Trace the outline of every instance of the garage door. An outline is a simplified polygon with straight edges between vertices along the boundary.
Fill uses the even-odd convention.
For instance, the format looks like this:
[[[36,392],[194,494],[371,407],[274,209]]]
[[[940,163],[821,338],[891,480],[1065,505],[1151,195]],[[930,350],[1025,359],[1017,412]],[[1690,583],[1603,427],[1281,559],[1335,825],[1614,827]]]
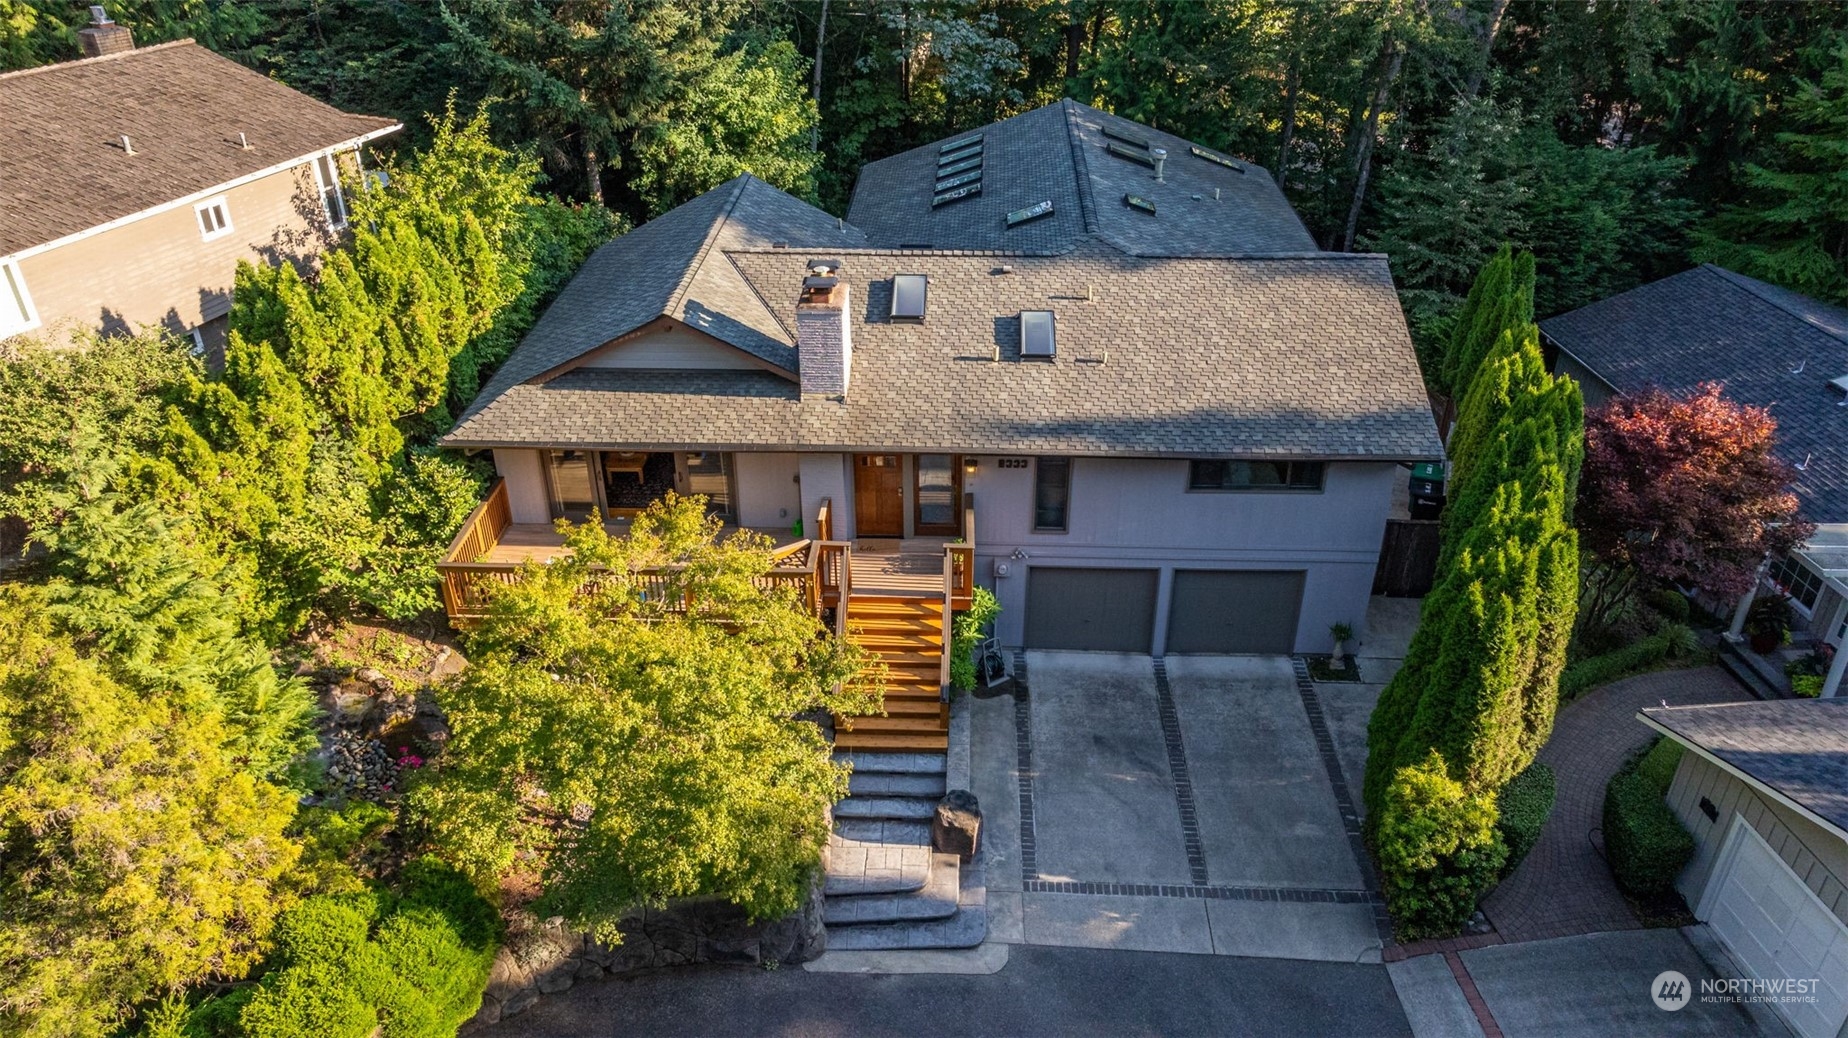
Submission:
[[[1848,1017],[1848,925],[1837,919],[1749,825],[1736,824],[1730,838],[1731,858],[1708,913],[1710,925],[1727,945],[1736,963],[1756,978],[1818,979],[1817,1001],[1777,1004],[1796,1033],[1803,1038],[1834,1038]]]
[[[1032,567],[1029,571],[1024,641],[1028,648],[1085,650],[1148,653],[1152,647],[1153,622],[1159,575],[1155,570]]]
[[[1293,652],[1305,574],[1300,571],[1226,571],[1180,570],[1174,574],[1166,649],[1168,653],[1285,654]]]

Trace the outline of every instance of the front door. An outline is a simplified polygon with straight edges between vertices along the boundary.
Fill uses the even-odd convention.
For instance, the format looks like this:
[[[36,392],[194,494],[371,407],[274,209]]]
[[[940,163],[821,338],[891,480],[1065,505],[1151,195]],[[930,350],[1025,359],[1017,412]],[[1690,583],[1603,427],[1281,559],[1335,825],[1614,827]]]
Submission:
[[[961,472],[957,457],[949,454],[919,454],[914,459],[915,532],[920,535],[956,536],[961,533]]]
[[[904,536],[903,519],[903,486],[901,456],[896,454],[863,454],[854,456],[855,473],[854,482],[856,535],[860,537],[900,537]]]

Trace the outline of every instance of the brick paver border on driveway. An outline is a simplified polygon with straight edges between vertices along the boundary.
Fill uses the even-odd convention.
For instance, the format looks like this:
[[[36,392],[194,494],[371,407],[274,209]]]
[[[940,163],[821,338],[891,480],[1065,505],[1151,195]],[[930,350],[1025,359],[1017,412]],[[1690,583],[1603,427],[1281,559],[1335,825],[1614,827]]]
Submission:
[[[1556,772],[1557,794],[1553,811],[1528,858],[1484,901],[1483,910],[1505,943],[1637,928],[1641,925],[1617,887],[1606,864],[1591,842],[1591,833],[1601,825],[1604,788],[1623,761],[1653,734],[1633,715],[1646,706],[1711,704],[1752,699],[1750,693],[1718,667],[1653,672],[1625,679],[1595,690],[1560,710],[1551,738],[1538,756]]]

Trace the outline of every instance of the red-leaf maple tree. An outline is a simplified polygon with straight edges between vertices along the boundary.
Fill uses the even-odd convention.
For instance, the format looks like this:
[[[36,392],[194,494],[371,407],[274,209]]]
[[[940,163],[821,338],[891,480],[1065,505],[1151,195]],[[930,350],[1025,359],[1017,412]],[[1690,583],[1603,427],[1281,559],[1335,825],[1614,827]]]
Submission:
[[[1720,383],[1708,382],[1682,397],[1657,389],[1615,398],[1587,412],[1585,457],[1576,514],[1582,545],[1596,557],[1599,571],[1587,583],[1584,611],[1595,622],[1609,622],[1639,577],[1654,583],[1670,583],[1730,599],[1746,592],[1764,555],[1782,553],[1804,542],[1815,527],[1798,516],[1799,501],[1789,488],[1797,472],[1774,454],[1776,421],[1767,410],[1727,400]]]

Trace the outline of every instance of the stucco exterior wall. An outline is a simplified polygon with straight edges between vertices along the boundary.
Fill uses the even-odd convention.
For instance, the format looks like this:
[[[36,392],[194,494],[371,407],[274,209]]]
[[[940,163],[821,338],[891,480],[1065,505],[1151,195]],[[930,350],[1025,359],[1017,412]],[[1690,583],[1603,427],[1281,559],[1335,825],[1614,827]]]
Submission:
[[[493,452],[497,472],[505,479],[513,522],[525,524],[547,524],[551,522],[550,505],[539,451],[532,450],[498,449]]]
[[[1696,853],[1677,881],[1677,887],[1690,906],[1697,910],[1714,873],[1722,846],[1735,814],[1744,818],[1838,918],[1848,923],[1848,842],[1793,810],[1758,793],[1752,786],[1690,750],[1683,756],[1667,795],[1668,806],[1695,837]],[[1718,818],[1711,821],[1699,806],[1703,796],[1715,806]]]
[[[1003,645],[1022,644],[1028,570],[1034,566],[1134,566],[1161,570],[1155,626],[1155,652],[1164,651],[1168,590],[1175,569],[1304,570],[1306,575],[1294,651],[1326,652],[1333,648],[1327,627],[1336,622],[1350,623],[1363,643],[1366,611],[1395,481],[1404,471],[1393,463],[1330,463],[1321,492],[1189,492],[1186,460],[1078,458],[1072,461],[1067,533],[1036,533],[1032,529],[1034,467],[1000,469],[996,457],[982,456],[975,473],[965,475],[964,490],[975,492],[977,581],[994,590],[1003,610],[995,633]],[[994,560],[1012,557],[1017,549],[1028,556],[1012,563],[1008,577],[994,577]]]
[[[305,163],[224,192],[232,231],[206,242],[193,204],[185,204],[18,261],[41,325],[32,333],[56,344],[65,341],[71,331],[87,328],[110,333],[134,331],[155,324],[178,335],[228,313],[237,262],[306,264],[334,240],[323,215],[311,164]]]
[[[792,453],[737,453],[732,455],[733,475],[737,498],[735,509],[739,525],[777,529],[791,528],[805,514],[798,477],[800,456]],[[804,519],[804,529],[812,534],[811,521]]]

